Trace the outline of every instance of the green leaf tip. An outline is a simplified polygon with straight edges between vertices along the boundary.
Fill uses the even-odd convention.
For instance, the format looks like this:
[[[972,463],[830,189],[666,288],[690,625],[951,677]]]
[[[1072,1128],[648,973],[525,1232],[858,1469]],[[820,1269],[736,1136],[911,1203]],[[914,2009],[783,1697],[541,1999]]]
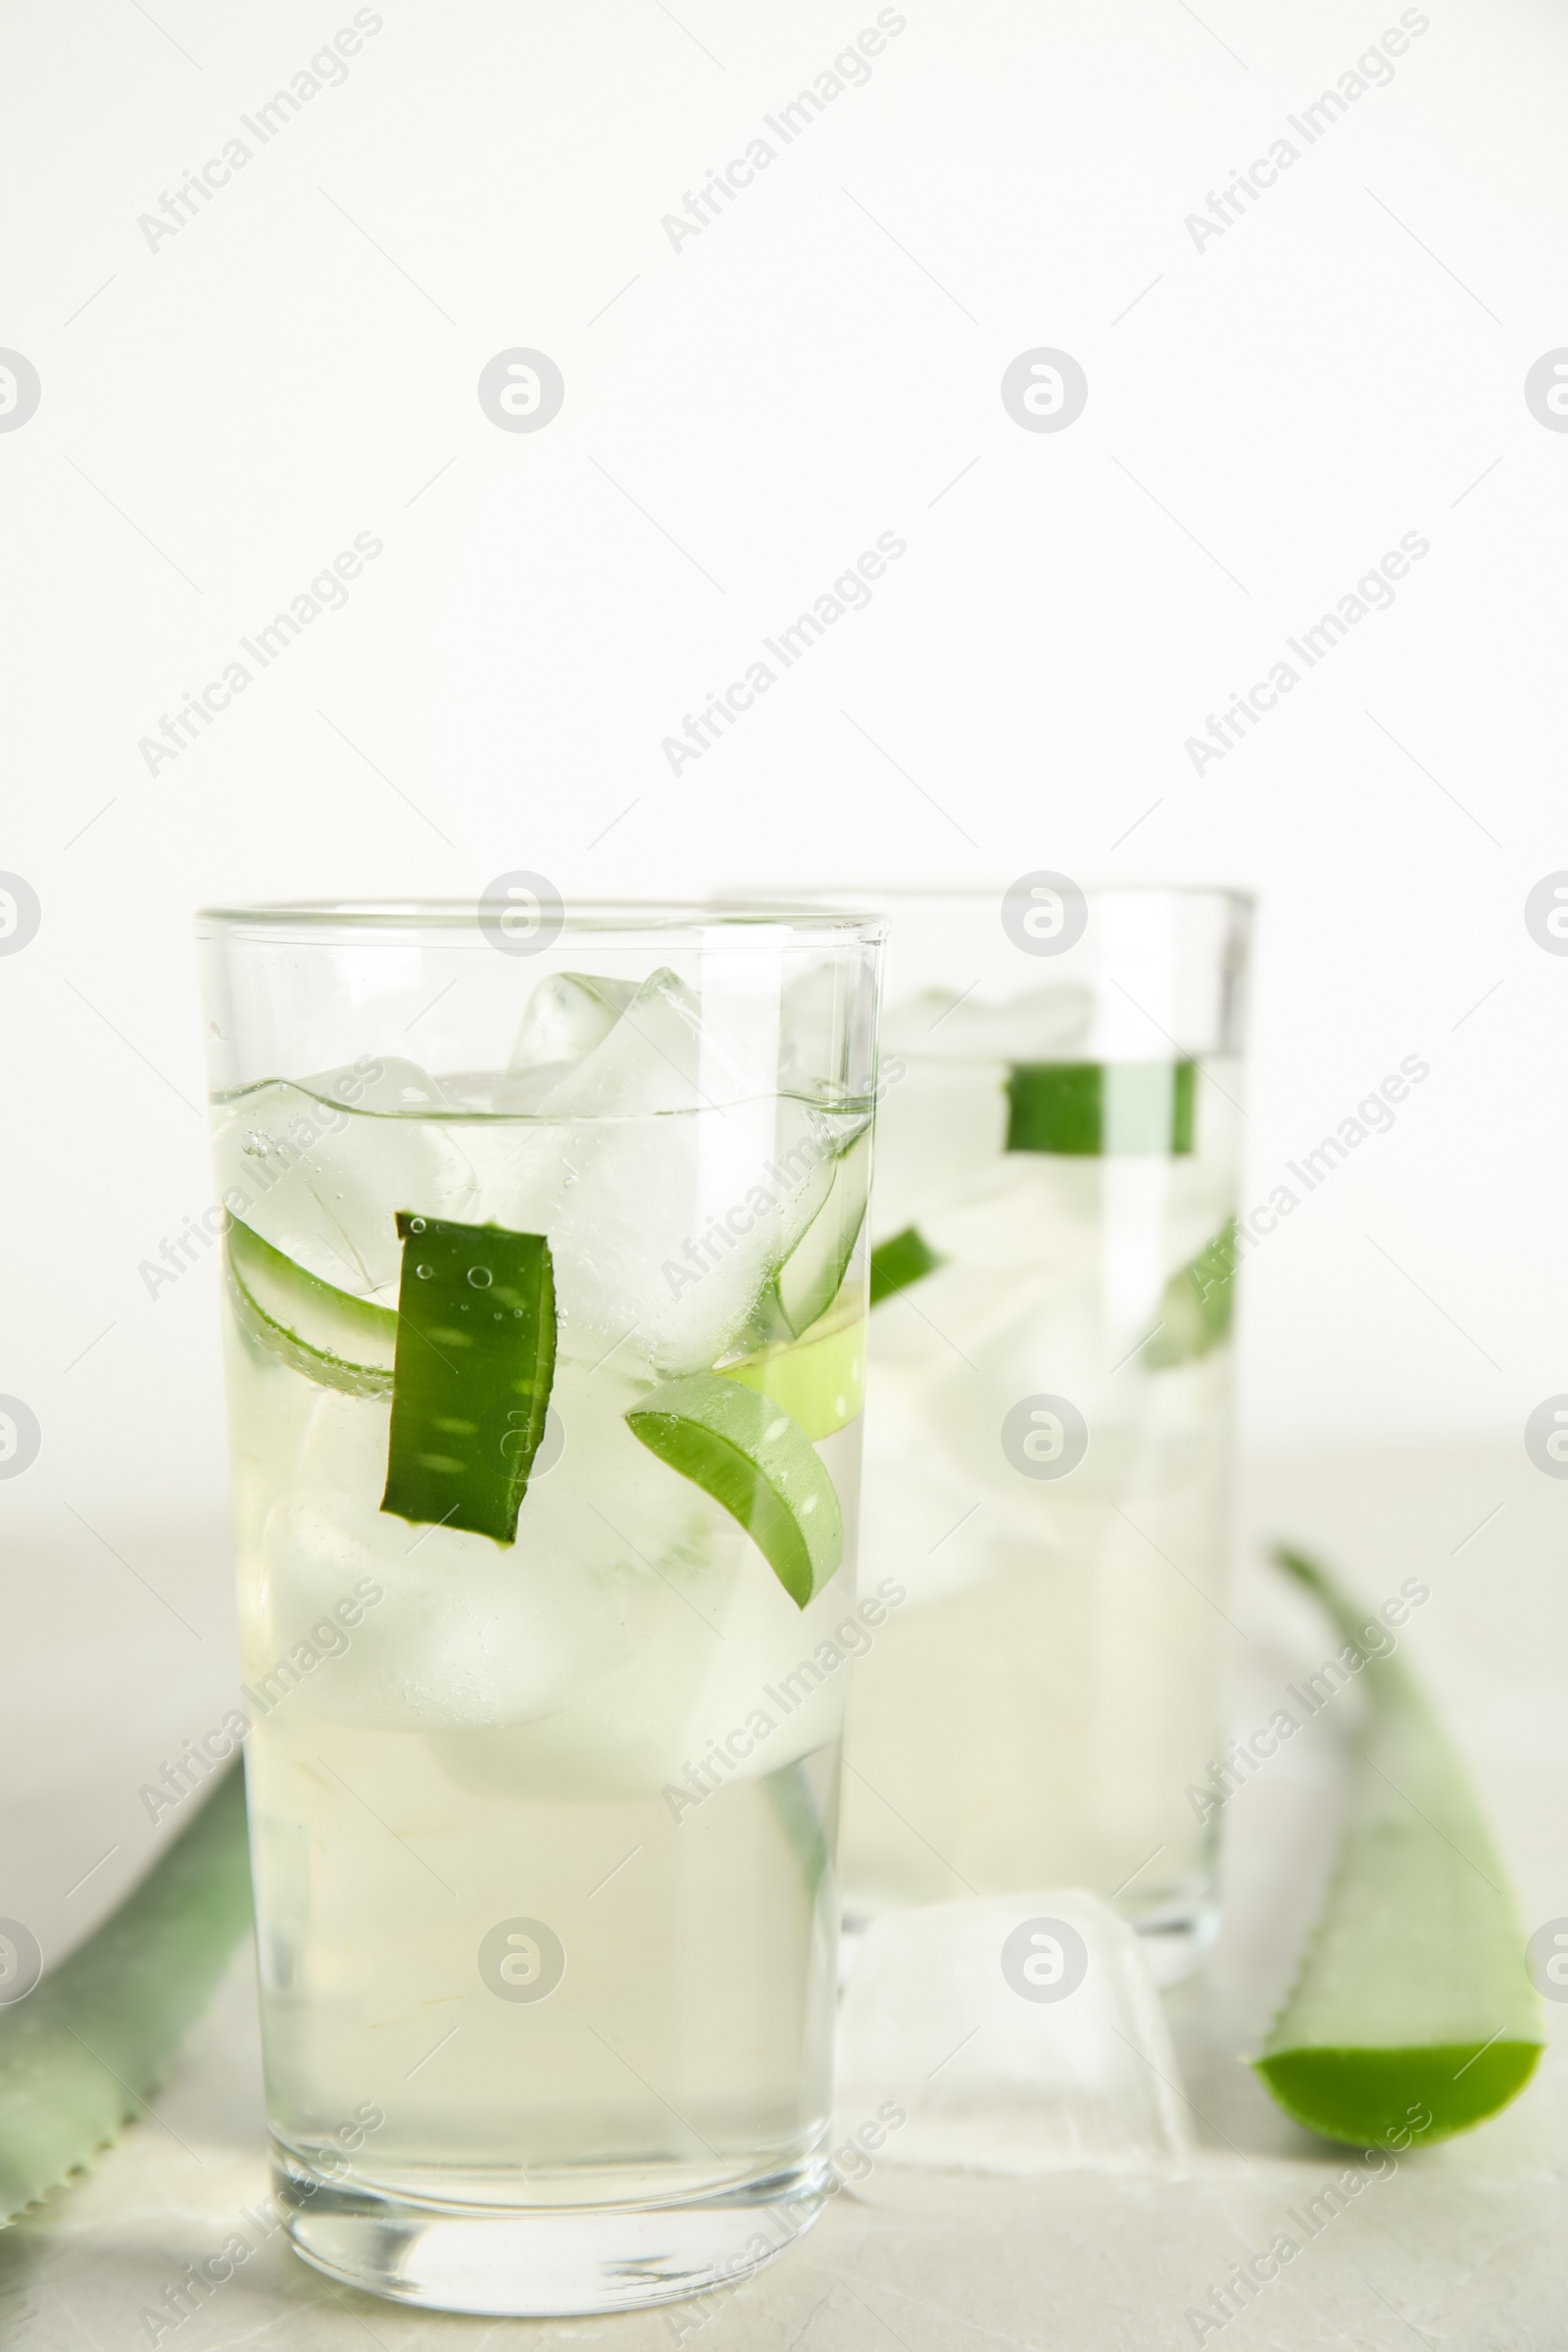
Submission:
[[[236,1762],[121,1907],[24,1997],[0,2012],[0,2218],[7,2222],[91,2165],[136,2115],[210,1997],[252,1915],[243,1774]]]
[[[1516,2095],[1533,2074],[1543,2042],[1540,2007],[1525,1971],[1523,1934],[1500,1857],[1461,1760],[1418,1681],[1387,1645],[1389,1634],[1322,1566],[1298,1549],[1281,1545],[1272,1559],[1318,1599],[1357,1660],[1368,1710],[1334,1874],[1294,1984],[1253,2066],[1269,2094],[1293,2119],[1329,2139],[1362,2145],[1429,2144],[1478,2125]]]
[[[1438,2141],[1472,2128],[1503,2107],[1529,2082],[1541,2055],[1541,2043],[1504,2039],[1491,2044],[1455,2043],[1373,2050],[1318,2048],[1284,2052],[1254,2061],[1254,2070],[1278,2105],[1298,2124],[1327,2139],[1371,2147],[1398,2146],[1404,2133],[1413,2141]]]

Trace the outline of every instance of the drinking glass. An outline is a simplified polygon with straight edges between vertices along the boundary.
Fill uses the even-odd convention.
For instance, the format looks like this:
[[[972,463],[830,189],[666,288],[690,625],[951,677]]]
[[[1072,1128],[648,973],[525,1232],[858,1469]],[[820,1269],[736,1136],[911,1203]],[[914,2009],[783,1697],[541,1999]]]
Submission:
[[[266,2082],[278,2201],[297,2251],[331,2278],[415,2303],[492,2314],[561,2314],[655,2302],[746,2275],[810,2224],[823,2200],[838,1895],[834,1857],[845,1671],[877,1608],[854,1594],[879,923],[824,912],[563,905],[537,877],[513,877],[478,906],[255,906],[202,914],[215,1157],[226,1221],[224,1318]]]
[[[1236,1225],[1249,901],[1231,890],[1078,889],[1066,876],[1041,871],[1003,891],[869,895],[891,916],[872,1235],[869,1372],[861,1549],[867,1579],[894,1579],[905,1594],[858,1667],[848,1748],[843,1866],[851,1921],[886,1908],[1074,1886],[1102,1894],[1146,1934],[1157,1973],[1168,1981],[1188,1968],[1214,1929],[1212,1761],[1222,1757],[1230,1499],[1233,1270],[1256,1235]]]

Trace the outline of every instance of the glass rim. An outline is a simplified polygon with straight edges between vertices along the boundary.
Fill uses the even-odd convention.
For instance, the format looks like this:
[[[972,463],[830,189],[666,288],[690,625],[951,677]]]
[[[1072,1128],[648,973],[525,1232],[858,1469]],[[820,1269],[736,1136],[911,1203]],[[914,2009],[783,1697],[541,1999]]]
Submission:
[[[639,934],[717,934],[729,944],[744,945],[751,934],[759,947],[778,947],[781,931],[802,940],[851,941],[873,946],[886,938],[887,919],[875,909],[831,908],[783,894],[777,901],[736,892],[707,902],[695,900],[621,900],[551,896],[549,920],[561,935]],[[485,920],[506,909],[503,901],[412,899],[262,901],[202,906],[193,915],[198,937],[303,934],[306,942],[459,932],[482,939]]]
[[[874,903],[925,900],[977,904],[1000,904],[1020,877],[1007,884],[934,883],[852,884],[822,887],[821,903],[866,898]],[[1204,900],[1225,903],[1250,912],[1257,909],[1259,893],[1238,884],[1117,880],[1073,884],[1088,902],[1123,895],[1175,900]],[[811,886],[801,886],[779,895],[780,906],[816,904]],[[763,894],[760,903],[771,904]],[[761,895],[737,893],[737,897]]]

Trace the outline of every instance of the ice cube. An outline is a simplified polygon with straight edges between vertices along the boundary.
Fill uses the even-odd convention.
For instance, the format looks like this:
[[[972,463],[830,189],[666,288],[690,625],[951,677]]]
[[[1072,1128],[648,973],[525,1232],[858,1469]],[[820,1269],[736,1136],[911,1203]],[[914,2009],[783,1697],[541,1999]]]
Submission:
[[[279,1250],[335,1287],[396,1304],[402,1250],[394,1220],[399,1209],[470,1221],[477,1197],[473,1167],[449,1123],[421,1118],[418,1111],[444,1102],[436,1082],[411,1062],[387,1060],[372,1082],[348,1073],[363,1090],[357,1102],[339,1092],[345,1073],[327,1073],[306,1085],[272,1081],[232,1100],[215,1136],[215,1155],[223,1203]]]
[[[1135,1251],[1125,1293],[1108,1285],[1099,1210],[1102,1163],[1004,1153],[962,1199],[930,1206],[919,1222],[920,1235],[944,1262],[915,1285],[879,1304],[873,1317],[869,1391],[873,1415],[887,1360],[924,1430],[924,1448],[1005,1509],[1016,1505],[1032,1523],[1044,1490],[1016,1475],[1001,1446],[1005,1417],[1026,1396],[1064,1396],[1085,1415],[1092,1433],[1088,1456],[1070,1473],[1074,1500],[1089,1491],[1120,1490],[1132,1470],[1129,1444],[1149,1413],[1148,1377],[1138,1347],[1157,1321],[1162,1269],[1158,1256],[1145,1264]],[[1148,1169],[1139,1162],[1132,1174],[1143,1183]]]
[[[374,1061],[329,1071],[298,1081],[304,1092],[344,1102],[356,1110],[410,1115],[452,1107],[451,1101],[438,1081],[408,1057],[383,1056]]]
[[[638,994],[637,983],[589,974],[559,972],[543,976],[531,994],[509,1062],[509,1075],[534,1070],[550,1065],[574,1065],[601,1044]]]
[[[835,1740],[841,1724],[850,1661],[866,1643],[846,1576],[840,1576],[803,1612],[715,1505],[686,1488],[687,1538],[662,1548],[657,1514],[612,1504],[623,1537],[616,1565],[622,1626],[630,1640],[630,1654],[615,1653],[614,1670],[532,1720],[432,1734],[432,1751],[451,1780],[471,1791],[514,1798],[529,1793],[582,1800],[662,1792],[675,1819],[729,1782],[769,1776]],[[580,1524],[588,1508],[579,1493],[564,1499]],[[671,1487],[682,1482],[658,1464],[653,1466]],[[589,1540],[597,1547],[605,1531],[590,1524]]]
[[[1102,1162],[1089,1159],[1073,1160],[1031,1153],[998,1152],[966,1190],[930,1208],[919,1226],[922,1237],[942,1259],[994,1272],[1015,1285],[1021,1268],[1038,1275],[1070,1277],[1097,1266],[1102,1246],[1099,1225]]]
[[[530,1114],[603,1043],[638,993],[638,983],[590,974],[563,972],[544,975],[528,1002],[506,1072],[493,1077],[480,1108],[504,1114]]]
[[[1059,982],[1001,1002],[975,992],[930,989],[891,1004],[883,1015],[882,1052],[954,1060],[988,1059],[1008,1063],[1074,1057],[1084,1052],[1090,1033],[1094,998],[1085,986]]]
[[[760,1068],[705,1009],[700,998],[671,970],[662,967],[645,981],[605,1037],[572,1073],[544,1096],[538,1108],[548,1117],[657,1114],[711,1108],[772,1095],[776,1082],[773,1072]]]
[[[571,1179],[561,1191],[549,1227],[562,1318],[561,1346],[570,1355],[597,1357],[620,1341],[662,1373],[706,1369],[737,1344],[768,1277],[786,1256],[827,1197],[835,1163],[813,1112],[788,1098],[686,1116],[584,1120],[564,1139]]]
[[[442,1526],[418,1527],[382,1511],[390,1405],[320,1391],[289,1478],[267,1514],[262,1540],[261,1624],[251,1629],[247,1653],[284,1659],[366,1578],[380,1591],[347,1655],[311,1679],[305,1703],[337,1721],[398,1729],[522,1724],[556,1713],[620,1673],[649,1636],[642,1592],[659,1607],[679,1605],[619,1533],[625,1528],[654,1559],[677,1555],[702,1534],[702,1498],[636,1446],[620,1415],[638,1392],[609,1368],[596,1378],[558,1373],[550,1413],[564,1441],[560,1455],[531,1477],[514,1546]]]
[[[999,1063],[905,1062],[884,1051],[884,1085],[877,1115],[876,1170],[871,1211],[874,1239],[889,1239],[914,1224],[923,1234],[932,1209],[951,1200],[967,1200],[1003,1158],[1007,1125],[1005,1071]]]
[[[513,1546],[446,1527],[415,1526],[379,1510],[390,1410],[384,1402],[318,1391],[285,1484],[267,1513],[254,1568],[245,1576],[245,1677],[257,1700],[359,1727],[425,1733],[447,1777],[470,1791],[511,1797],[654,1795],[664,1786],[710,1789],[698,1761],[723,1742],[722,1770],[734,1779],[765,1774],[830,1740],[838,1727],[849,1661],[866,1642],[843,1575],[802,1613],[723,1509],[641,1446],[626,1428],[622,1410],[647,1390],[608,1365],[598,1371],[559,1366],[549,1413],[561,1436],[536,1460]],[[347,1638],[338,1630],[337,1604],[358,1599],[361,1619]]]
[[[562,1317],[562,1348],[575,1357],[598,1356],[620,1341],[662,1373],[705,1369],[735,1345],[768,1277],[794,1247],[831,1188],[838,1137],[814,1106],[763,1085],[738,1046],[704,1019],[699,999],[666,969],[652,976],[602,1043],[539,1103],[566,1170],[549,1223]]]
[[[1135,1933],[1103,1903],[1080,1888],[879,1913],[868,1926],[854,1958],[840,2013],[837,2109],[840,2129],[849,2137],[868,2119],[900,2112],[907,2119],[879,2137],[871,2171],[857,2191],[874,2201],[898,2201],[900,2172],[939,2171],[1029,2175],[1075,2171],[1181,2173],[1187,2166],[1189,2135],[1176,2060],[1150,1964]]]
[[[870,1040],[874,1021],[874,980],[870,969],[862,965],[849,966],[840,953],[806,963],[786,979],[779,995],[784,1082],[813,1093],[832,1092],[871,1065]]]
[[[1101,1286],[1091,1277],[1016,1286],[1012,1310],[971,1330],[957,1317],[967,1363],[948,1349],[945,1362],[929,1352],[919,1404],[929,1437],[956,1470],[984,1487],[994,1507],[1035,1525],[1040,1503],[1055,1495],[1075,1505],[1090,1496],[1127,1495],[1136,1470],[1145,1484],[1153,1469],[1143,1450],[1150,1406],[1150,1378],[1135,1354],[1117,1370],[1109,1360]],[[1090,1435],[1087,1448],[1058,1487],[1022,1475],[1004,1444],[1004,1426],[1026,1398],[1064,1397],[1084,1418]],[[971,1286],[981,1290],[981,1277],[968,1275]]]

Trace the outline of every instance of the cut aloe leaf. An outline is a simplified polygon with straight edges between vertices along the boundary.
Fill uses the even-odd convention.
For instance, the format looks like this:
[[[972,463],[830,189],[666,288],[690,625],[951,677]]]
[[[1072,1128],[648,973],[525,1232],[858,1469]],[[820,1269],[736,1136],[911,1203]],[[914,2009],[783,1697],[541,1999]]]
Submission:
[[[871,1135],[868,1128],[838,1157],[827,1198],[775,1276],[773,1290],[786,1330],[797,1337],[806,1332],[824,1315],[841,1289],[864,1220],[869,1189]]]
[[[396,1221],[403,1248],[386,1489],[380,1508],[412,1522],[444,1525],[513,1544],[531,1467],[541,1442],[554,1375],[557,1326],[552,1257],[544,1236],[399,1213]]]
[[[1254,2065],[1265,2087],[1292,2118],[1327,2138],[1369,2146],[1425,2144],[1469,2129],[1504,2104],[1529,2081],[1543,2045],[1540,2009],[1524,1969],[1524,1937],[1498,1854],[1459,1758],[1420,1687],[1397,1656],[1368,1654],[1365,1616],[1320,1566],[1283,1547],[1274,1558],[1314,1594],[1357,1655],[1370,1714],[1330,1891],[1297,1979]]]
[[[230,1217],[224,1244],[231,1293],[241,1326],[270,1353],[317,1384],[352,1394],[384,1396],[391,1391],[397,1325],[397,1312],[340,1290],[311,1274],[238,1219]]]
[[[763,1778],[761,1785],[800,1871],[808,1894],[814,1899],[822,1896],[824,1876],[830,1868],[827,1836],[805,1760],[798,1759]]]
[[[858,1314],[839,1320],[792,1345],[771,1348],[723,1368],[722,1375],[773,1399],[788,1413],[807,1439],[816,1442],[844,1427],[862,1410],[864,1396],[865,1320]]]
[[[1008,1104],[1007,1151],[1085,1156],[1189,1154],[1193,1149],[1197,1063],[1188,1059],[1155,1063],[1043,1062],[1012,1065],[1006,1083]]]
[[[82,2170],[139,2114],[176,2048],[199,2017],[252,1915],[242,1772],[235,1766],[119,1909],[61,1964],[47,1971],[32,1992],[0,2012],[0,2220],[7,2221]]]
[[[873,1307],[883,1298],[904,1289],[936,1269],[946,1261],[928,1246],[913,1226],[874,1247],[870,1259],[869,1302]]]
[[[838,1497],[826,1469],[798,1424],[774,1399],[723,1375],[700,1372],[664,1385],[624,1414],[629,1429],[649,1450],[718,1502],[749,1533],[792,1599],[803,1609],[831,1580],[843,1560],[844,1533]]]
[[[1227,1220],[1209,1242],[1169,1279],[1162,1294],[1158,1325],[1141,1349],[1144,1362],[1153,1368],[1167,1368],[1202,1358],[1228,1339],[1233,1321],[1237,1223],[1234,1217]]]

